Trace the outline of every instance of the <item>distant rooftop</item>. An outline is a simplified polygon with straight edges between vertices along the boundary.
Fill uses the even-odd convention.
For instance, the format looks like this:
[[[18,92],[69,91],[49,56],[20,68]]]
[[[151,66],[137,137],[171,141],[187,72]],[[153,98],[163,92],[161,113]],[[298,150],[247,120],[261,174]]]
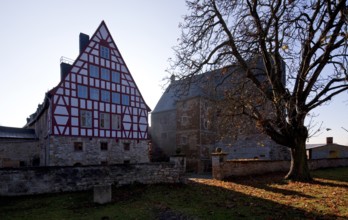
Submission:
[[[0,139],[37,139],[37,137],[34,129],[21,128],[9,127],[0,126]]]
[[[228,74],[223,74],[223,69],[218,69],[220,70],[211,71],[201,74],[194,76],[191,78],[175,80],[175,77],[172,76],[170,84],[162,95],[160,99],[152,112],[153,113],[161,112],[176,109],[176,105],[177,101],[188,99],[194,97],[200,96],[207,97],[211,97],[218,94],[216,89],[219,88],[219,91],[223,90],[224,86],[230,86],[226,79],[229,78]],[[227,71],[233,72],[235,69],[227,69]],[[226,81],[224,84],[224,79]]]

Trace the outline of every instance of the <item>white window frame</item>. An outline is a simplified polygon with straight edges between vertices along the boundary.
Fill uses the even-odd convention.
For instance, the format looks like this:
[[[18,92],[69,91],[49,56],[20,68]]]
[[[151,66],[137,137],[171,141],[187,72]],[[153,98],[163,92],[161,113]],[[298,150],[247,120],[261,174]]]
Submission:
[[[108,113],[100,113],[100,122],[99,124],[100,128],[105,129],[109,129],[110,127],[110,114]]]
[[[121,130],[121,115],[116,114],[112,114],[112,129],[115,130]]]
[[[82,110],[80,110],[80,123],[81,127],[90,128],[92,127],[92,111]]]

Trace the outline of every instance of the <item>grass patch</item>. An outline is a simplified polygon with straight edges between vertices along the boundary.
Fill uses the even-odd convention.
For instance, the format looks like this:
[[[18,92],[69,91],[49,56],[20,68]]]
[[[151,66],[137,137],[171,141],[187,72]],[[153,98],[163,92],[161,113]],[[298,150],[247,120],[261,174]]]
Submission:
[[[17,197],[0,197],[0,220],[10,219],[123,219],[259,219],[343,219],[348,218],[348,168],[338,168],[313,171],[314,181],[310,183],[290,182],[282,180],[283,174],[277,174],[240,178],[223,181],[209,179],[195,178],[189,179],[188,184],[158,185],[133,185],[113,189],[113,201],[108,205],[94,205],[91,191],[85,192],[67,193]]]

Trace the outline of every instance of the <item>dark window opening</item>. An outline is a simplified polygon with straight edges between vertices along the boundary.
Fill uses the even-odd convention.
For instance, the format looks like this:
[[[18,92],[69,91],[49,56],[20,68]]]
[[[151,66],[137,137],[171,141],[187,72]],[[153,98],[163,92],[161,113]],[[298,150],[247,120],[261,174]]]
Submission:
[[[130,164],[130,160],[124,160],[124,164]]]
[[[130,143],[123,143],[124,149],[125,151],[129,151],[130,149]]]
[[[103,151],[107,151],[108,149],[108,143],[106,142],[101,142],[100,145],[100,149]]]
[[[81,142],[74,142],[74,151],[83,151],[83,143]]]
[[[35,156],[32,161],[32,165],[35,166],[40,166],[40,158],[37,156]]]

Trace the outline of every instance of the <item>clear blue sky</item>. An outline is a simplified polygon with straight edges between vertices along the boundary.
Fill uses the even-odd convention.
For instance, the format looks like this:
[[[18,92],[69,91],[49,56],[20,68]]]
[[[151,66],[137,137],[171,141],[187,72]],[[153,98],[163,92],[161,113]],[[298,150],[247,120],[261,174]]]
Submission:
[[[168,58],[173,56],[172,47],[176,45],[180,32],[178,25],[186,11],[184,0],[101,0],[96,1],[86,0],[59,0],[55,1],[35,0],[0,0],[0,25],[1,29],[0,40],[0,125],[4,126],[21,127],[25,124],[26,118],[36,110],[38,104],[42,102],[46,92],[58,84],[60,75],[59,61],[61,56],[76,59],[78,52],[78,37],[80,32],[92,35],[103,19],[106,23],[147,104],[153,109],[163,92],[162,86],[166,83],[162,79],[168,76],[165,71],[168,66]],[[325,130],[317,137],[310,139],[310,143],[319,143],[324,142],[326,136],[334,136],[334,142],[348,145],[348,133],[340,127],[348,128],[348,95],[345,93],[333,101],[330,105],[322,107],[315,112],[321,114],[314,119],[320,124],[323,120],[323,128],[331,128],[330,132]]]

